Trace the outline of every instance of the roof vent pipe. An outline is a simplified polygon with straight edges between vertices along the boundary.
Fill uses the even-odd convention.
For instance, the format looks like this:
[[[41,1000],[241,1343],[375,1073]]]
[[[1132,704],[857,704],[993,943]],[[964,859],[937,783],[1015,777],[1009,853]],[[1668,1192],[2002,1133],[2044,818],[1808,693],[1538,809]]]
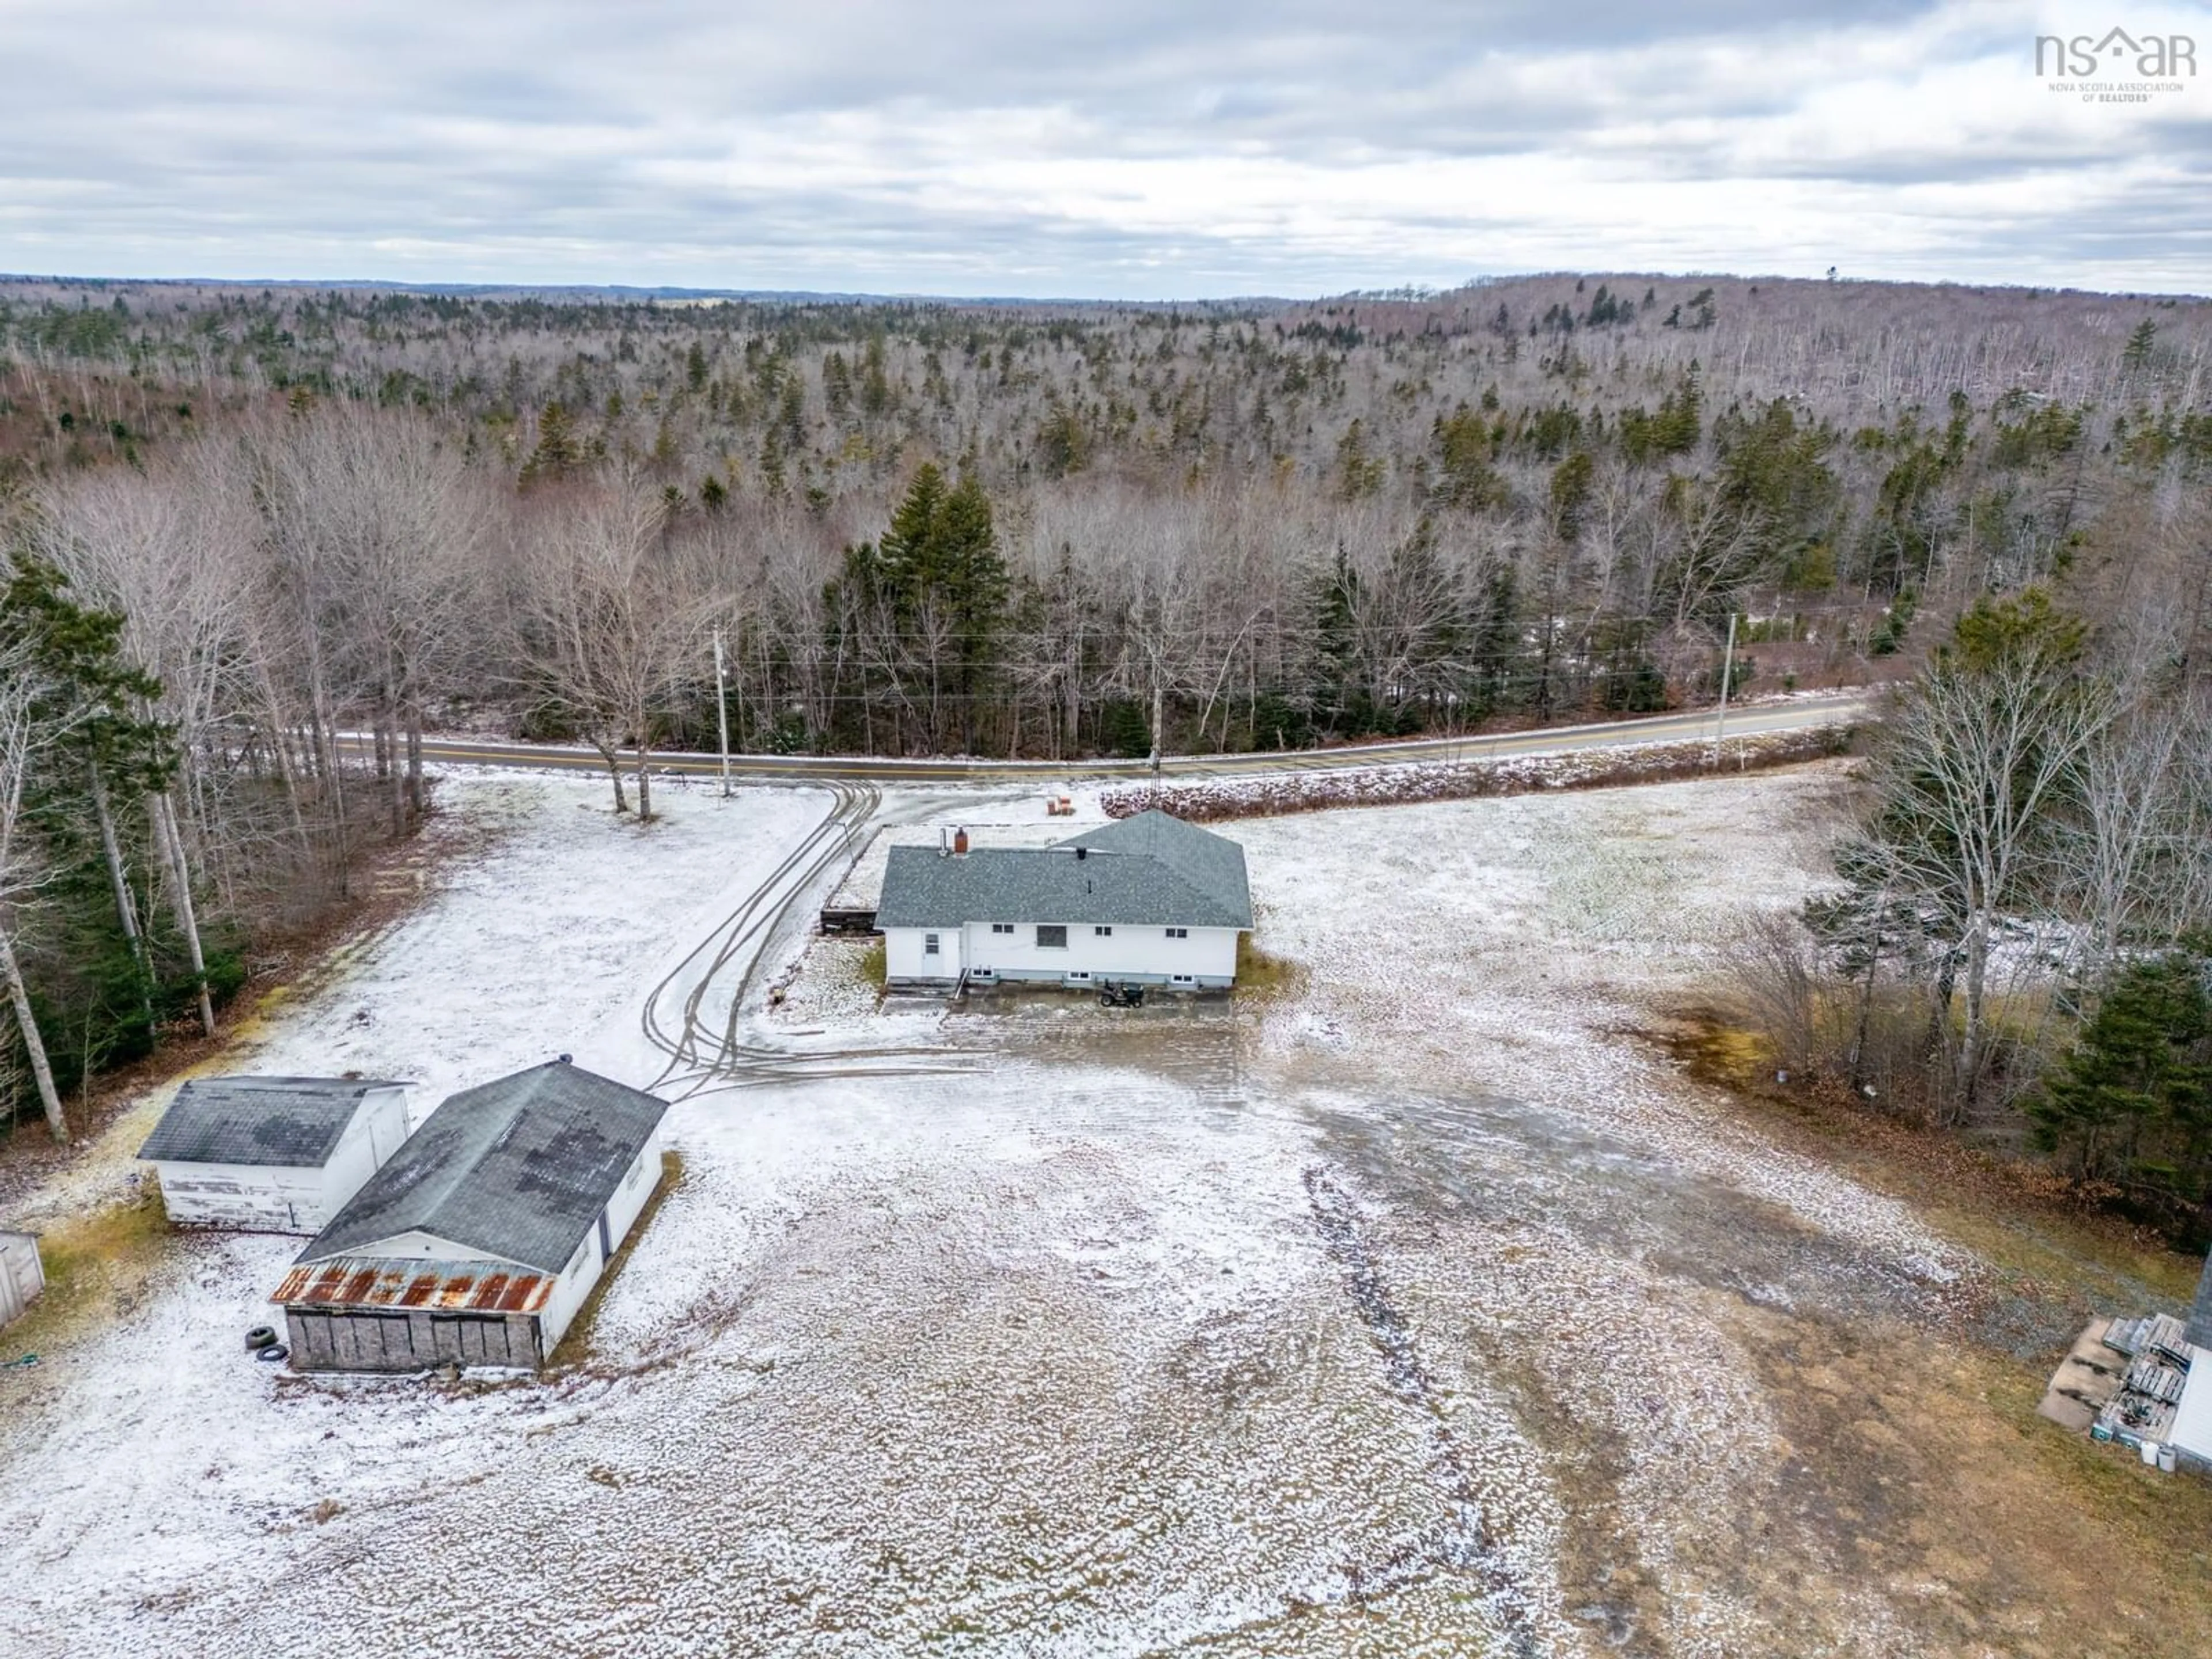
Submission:
[[[565,1052],[557,1055],[557,1063],[565,1064],[573,1063],[573,1055]]]
[[[1079,862],[1086,860],[1089,850],[1087,847],[1079,845],[1075,849],[1075,855]]]
[[[956,830],[952,843],[953,852],[956,856],[964,856],[969,852],[969,839],[968,832],[963,826]]]

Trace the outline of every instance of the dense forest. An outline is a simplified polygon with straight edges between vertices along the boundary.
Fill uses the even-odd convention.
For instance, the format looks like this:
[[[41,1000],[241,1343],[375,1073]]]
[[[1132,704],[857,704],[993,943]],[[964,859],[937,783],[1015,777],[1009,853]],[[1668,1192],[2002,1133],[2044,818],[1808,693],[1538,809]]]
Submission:
[[[2096,728],[2057,758],[2036,820],[2065,832],[1943,885],[1929,768],[1892,757],[1850,877],[1856,896],[1779,943],[1826,1010],[1856,1010],[1832,1068],[1942,1117],[2003,1113],[2100,1180],[2113,1176],[2112,1134],[2085,1152],[2040,1063],[2102,1005],[2096,988],[2202,928],[2191,791],[2212,629],[2212,311],[2200,301],[1838,283],[1569,275],[1305,302],[1169,307],[652,300],[623,296],[0,281],[0,906],[18,1015],[0,1049],[0,1097],[33,1112],[222,1000],[244,976],[252,946],[341,902],[362,850],[420,820],[423,732],[463,726],[592,743],[606,756],[617,805],[650,816],[651,750],[712,740],[719,637],[737,744],[765,751],[1074,755],[1266,748],[1656,710],[1711,699],[1733,619],[1732,684],[1750,692],[1887,680],[1911,700],[2027,695],[2008,676],[2072,688],[2040,713]],[[2112,876],[2095,905],[2051,872],[2100,823],[2081,780],[2121,732],[2180,734],[2154,759],[2160,858]],[[2069,991],[2025,1028],[1990,971],[2040,951]],[[1955,732],[1924,728],[1929,755],[1955,755]]]
[[[1860,679],[1899,650],[1920,609],[1951,615],[1977,594],[2053,580],[2113,587],[2100,608],[2162,603],[2197,644],[2212,599],[2181,565],[2212,469],[2212,313],[2199,303],[1851,284],[1567,277],[1297,306],[1159,308],[627,303],[375,293],[0,285],[0,453],[58,535],[81,538],[84,493],[167,501],[179,534],[235,540],[226,514],[256,512],[251,477],[333,425],[358,427],[352,488],[398,491],[370,453],[427,443],[456,474],[410,544],[440,603],[471,622],[437,624],[401,695],[447,720],[474,702],[551,735],[585,719],[542,679],[527,632],[483,625],[564,580],[555,525],[611,514],[636,544],[616,580],[650,591],[664,655],[623,737],[698,740],[713,625],[726,631],[739,744],[752,750],[1143,753],[1158,690],[1171,746],[1236,749],[1692,702],[1712,694],[1727,615],[1741,611],[1751,690]],[[925,464],[986,506],[965,551],[905,546],[892,516]],[[358,619],[374,600],[345,588],[360,565],[337,553],[310,611]],[[334,709],[386,696],[347,662],[315,690]]]

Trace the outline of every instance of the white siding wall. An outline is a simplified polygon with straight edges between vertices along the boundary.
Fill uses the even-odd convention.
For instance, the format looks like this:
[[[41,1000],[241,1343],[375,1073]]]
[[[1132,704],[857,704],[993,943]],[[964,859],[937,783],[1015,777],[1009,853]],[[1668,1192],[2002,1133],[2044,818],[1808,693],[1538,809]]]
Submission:
[[[503,1261],[484,1251],[418,1231],[413,1231],[365,1243],[342,1252],[347,1257],[456,1261]],[[520,1263],[507,1262],[508,1267],[532,1272]]]
[[[896,981],[937,979],[957,981],[962,970],[962,932],[957,927],[938,930],[894,928],[885,930],[887,979]],[[932,956],[926,951],[927,940],[933,932],[939,940],[939,953]]]
[[[155,1167],[167,1216],[173,1224],[312,1234],[319,1231],[330,1217],[325,1209],[325,1170],[321,1169],[156,1162]]]
[[[0,1327],[19,1317],[42,1292],[45,1282],[43,1267],[36,1237],[27,1233],[0,1233]]]
[[[404,1090],[373,1091],[365,1098],[325,1165],[320,1216],[313,1224],[317,1231],[349,1200],[377,1170],[395,1153],[408,1134],[407,1097]]]
[[[538,1316],[541,1353],[550,1359],[560,1340],[605,1269],[605,1263],[599,1254],[595,1224],[557,1279],[545,1306]]]
[[[1066,948],[1037,946],[1035,924],[1016,924],[1012,934],[994,933],[989,923],[971,923],[963,930],[942,932],[938,957],[923,953],[924,929],[885,929],[887,975],[893,980],[957,980],[963,961],[975,971],[991,968],[1004,977],[1055,978],[1072,972],[1088,972],[1097,978],[1144,976],[1166,981],[1185,974],[1202,986],[1221,986],[1234,981],[1238,929],[1192,927],[1185,939],[1170,939],[1164,927],[1116,924],[1108,935],[1098,935],[1093,924],[1068,924]]]
[[[542,1350],[548,1358],[603,1273],[608,1259],[601,1249],[599,1226],[595,1221],[580,1248],[560,1276],[539,1318]],[[618,1252],[662,1176],[660,1145],[657,1130],[643,1146],[606,1206],[609,1241]]]
[[[641,1211],[663,1177],[662,1147],[657,1129],[642,1148],[626,1173],[623,1183],[607,1205],[611,1235],[616,1248],[620,1249]]]

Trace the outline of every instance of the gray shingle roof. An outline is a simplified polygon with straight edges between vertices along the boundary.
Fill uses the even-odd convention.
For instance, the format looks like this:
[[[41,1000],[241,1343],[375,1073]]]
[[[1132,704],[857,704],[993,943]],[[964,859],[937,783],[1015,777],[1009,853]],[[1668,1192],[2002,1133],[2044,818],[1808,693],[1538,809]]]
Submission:
[[[978,848],[964,856],[942,856],[932,847],[892,848],[875,920],[878,927],[957,927],[971,921],[1191,926],[1249,928],[1252,916],[1243,848],[1237,843],[1155,810],[1071,837],[1051,849]]]
[[[336,1147],[368,1091],[404,1085],[372,1079],[242,1076],[192,1079],[185,1084],[137,1157],[146,1161],[305,1168],[320,1167]]]
[[[364,1251],[398,1235],[417,1230],[501,1259],[556,1274],[564,1267],[668,1108],[659,1098],[558,1060],[453,1095],[340,1211],[297,1260],[306,1263]]]
[[[2186,1324],[2187,1340],[2194,1346],[2212,1350],[2212,1258],[2208,1258]]]

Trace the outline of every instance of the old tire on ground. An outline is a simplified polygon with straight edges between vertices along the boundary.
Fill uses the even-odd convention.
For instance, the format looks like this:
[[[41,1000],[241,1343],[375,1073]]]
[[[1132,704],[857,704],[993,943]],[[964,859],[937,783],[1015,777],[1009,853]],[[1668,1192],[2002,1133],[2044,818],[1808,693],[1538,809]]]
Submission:
[[[272,1363],[283,1362],[289,1358],[289,1350],[283,1346],[273,1343],[255,1350],[255,1358],[260,1361]]]
[[[270,1326],[256,1327],[247,1332],[245,1338],[246,1347],[250,1351],[259,1352],[276,1343],[278,1338],[276,1332]]]

